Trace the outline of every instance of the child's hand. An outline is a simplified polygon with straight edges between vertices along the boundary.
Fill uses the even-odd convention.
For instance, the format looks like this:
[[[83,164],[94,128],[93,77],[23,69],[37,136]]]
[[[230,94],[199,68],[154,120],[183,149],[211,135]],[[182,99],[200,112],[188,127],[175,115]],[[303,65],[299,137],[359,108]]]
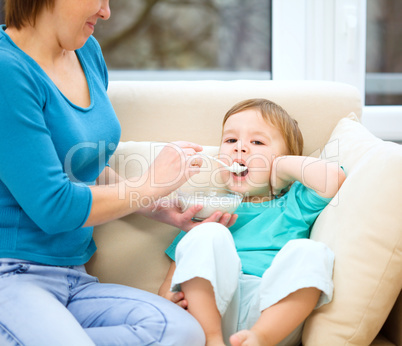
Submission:
[[[339,163],[312,157],[290,155],[277,157],[273,160],[271,170],[271,190],[274,195],[279,194],[294,181],[298,181],[307,187],[313,190],[319,195],[325,198],[333,198],[345,180],[345,174],[338,164]]]
[[[165,298],[171,301],[184,309],[187,309],[188,305],[188,303],[184,296],[184,292],[180,291],[178,292],[174,292],[168,291],[162,296]]]
[[[276,158],[272,161],[271,170],[270,182],[271,188],[271,192],[274,196],[278,196],[282,194],[283,193],[287,192],[292,182],[283,178],[279,173],[278,175],[278,161],[286,159],[286,156],[281,156],[279,157],[274,157]]]

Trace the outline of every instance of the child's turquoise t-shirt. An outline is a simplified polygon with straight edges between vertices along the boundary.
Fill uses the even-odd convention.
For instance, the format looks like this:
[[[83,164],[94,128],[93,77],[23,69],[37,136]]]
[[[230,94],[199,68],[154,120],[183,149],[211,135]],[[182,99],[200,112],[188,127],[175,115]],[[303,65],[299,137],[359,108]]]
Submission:
[[[309,237],[311,228],[315,220],[331,199],[322,197],[312,190],[306,187],[299,182],[295,182],[287,193],[280,198],[260,203],[243,202],[234,213],[238,214],[238,218],[235,224],[229,229],[233,236],[237,251],[242,263],[242,271],[246,274],[255,275],[261,277],[266,270],[271,264],[273,259],[278,252],[289,240]],[[187,233],[182,231],[175,239],[165,252],[168,256],[175,260],[175,250],[178,243]]]

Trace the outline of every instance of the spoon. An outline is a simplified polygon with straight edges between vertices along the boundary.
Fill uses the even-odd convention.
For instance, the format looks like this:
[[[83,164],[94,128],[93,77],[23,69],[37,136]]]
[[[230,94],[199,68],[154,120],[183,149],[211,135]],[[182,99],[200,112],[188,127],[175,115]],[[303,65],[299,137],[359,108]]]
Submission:
[[[220,160],[212,156],[206,154],[200,153],[198,153],[198,154],[213,160],[217,162],[222,165],[225,169],[229,170],[230,172],[238,174],[248,169],[247,166],[242,166],[237,162],[232,162],[234,163],[230,166],[229,166]]]

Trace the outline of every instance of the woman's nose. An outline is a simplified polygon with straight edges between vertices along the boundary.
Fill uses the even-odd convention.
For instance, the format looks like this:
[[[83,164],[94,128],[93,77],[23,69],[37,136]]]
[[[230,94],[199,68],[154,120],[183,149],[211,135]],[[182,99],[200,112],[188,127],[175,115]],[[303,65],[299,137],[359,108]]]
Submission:
[[[104,20],[108,20],[110,17],[111,13],[109,5],[109,0],[103,0],[101,6],[101,7],[98,13],[100,17]]]

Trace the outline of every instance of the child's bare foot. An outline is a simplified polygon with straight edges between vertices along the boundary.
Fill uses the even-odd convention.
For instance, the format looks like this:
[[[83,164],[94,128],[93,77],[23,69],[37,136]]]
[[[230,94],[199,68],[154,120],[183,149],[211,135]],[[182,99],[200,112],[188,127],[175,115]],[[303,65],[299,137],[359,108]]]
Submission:
[[[255,331],[247,330],[242,330],[232,335],[229,340],[232,346],[265,346],[269,345],[265,339],[258,335]]]

